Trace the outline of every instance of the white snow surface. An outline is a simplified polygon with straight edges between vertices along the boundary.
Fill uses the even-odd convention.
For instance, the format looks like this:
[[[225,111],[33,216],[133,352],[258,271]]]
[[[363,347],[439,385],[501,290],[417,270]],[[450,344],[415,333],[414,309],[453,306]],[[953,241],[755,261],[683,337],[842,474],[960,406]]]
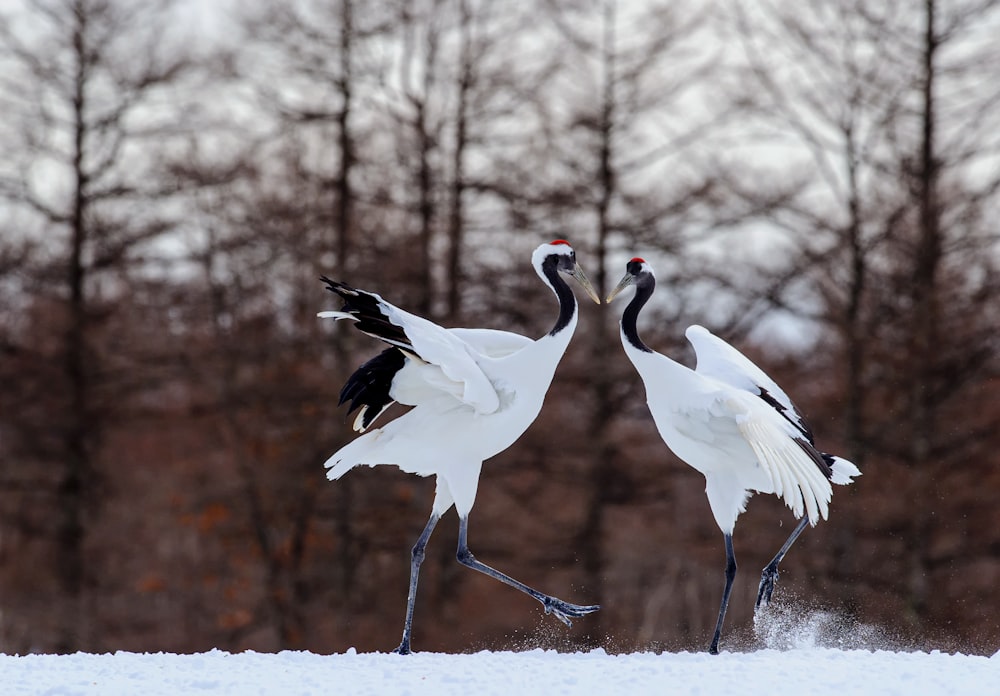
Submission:
[[[354,649],[334,654],[288,651],[275,653],[211,651],[197,654],[143,653],[0,655],[0,696],[57,696],[296,695],[489,696],[552,696],[561,694],[612,695],[692,695],[793,694],[797,696],[1000,694],[1000,651],[995,646],[975,649],[976,654],[913,648],[885,628],[863,623],[833,611],[813,609],[789,596],[786,603],[760,611],[751,624],[724,635],[721,655],[713,656],[703,652],[608,652],[604,649],[574,652],[563,632],[543,619],[534,631],[526,631],[510,649],[452,654],[419,651],[407,656],[381,652],[361,653]]]
[[[860,694],[899,695],[1000,693],[1000,652],[990,657],[958,654],[808,647],[783,650],[771,648],[745,653],[638,653],[615,655],[600,649],[588,652],[567,653],[538,649],[522,652],[482,652],[471,654],[416,653],[406,656],[384,653],[359,653],[352,649],[343,654],[321,655],[307,652],[231,653],[216,650],[191,655],[136,653],[0,656],[0,692],[6,696],[25,694],[49,696],[79,694],[162,696],[184,694],[329,694],[360,695],[532,694],[779,694]]]

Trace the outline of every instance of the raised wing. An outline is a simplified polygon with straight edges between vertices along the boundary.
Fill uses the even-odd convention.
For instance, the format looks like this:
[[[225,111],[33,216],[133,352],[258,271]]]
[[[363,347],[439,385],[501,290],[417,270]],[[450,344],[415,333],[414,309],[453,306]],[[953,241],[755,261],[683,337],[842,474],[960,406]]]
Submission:
[[[358,329],[399,349],[406,355],[416,359],[405,363],[397,374],[406,373],[406,397],[402,398],[394,393],[393,397],[404,403],[412,403],[421,396],[439,391],[453,395],[482,414],[494,413],[499,407],[499,398],[491,382],[483,372],[476,359],[478,353],[473,346],[451,331],[396,307],[375,294],[353,288],[342,283],[323,278],[329,289],[345,300],[341,311],[321,312],[318,316],[354,320]]]
[[[756,365],[739,351],[700,325],[691,325],[684,333],[695,350],[697,359],[695,371],[699,374],[710,377],[736,388],[750,393],[761,398],[790,422],[809,444],[814,444],[814,438],[811,429],[794,404],[784,391]]]

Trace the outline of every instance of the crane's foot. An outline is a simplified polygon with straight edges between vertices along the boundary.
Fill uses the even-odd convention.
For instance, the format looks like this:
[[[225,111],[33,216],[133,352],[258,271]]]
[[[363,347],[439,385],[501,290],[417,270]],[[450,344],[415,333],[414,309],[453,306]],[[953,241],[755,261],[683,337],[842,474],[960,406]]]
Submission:
[[[577,605],[566,602],[553,597],[547,597],[542,601],[546,614],[552,614],[567,626],[573,626],[570,617],[581,617],[585,615],[600,610],[600,605]]]
[[[776,566],[768,566],[763,569],[755,606],[755,612],[763,607],[767,606],[771,599],[775,585],[779,577],[779,573]]]
[[[408,636],[405,636],[398,647],[391,652],[395,654],[406,655],[411,654],[410,641]]]

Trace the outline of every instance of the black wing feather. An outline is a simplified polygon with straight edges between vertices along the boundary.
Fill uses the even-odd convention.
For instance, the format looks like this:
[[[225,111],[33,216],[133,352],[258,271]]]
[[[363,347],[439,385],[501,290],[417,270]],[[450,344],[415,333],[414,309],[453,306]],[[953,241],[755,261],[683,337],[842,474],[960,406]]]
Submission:
[[[827,479],[832,479],[832,467],[835,460],[834,456],[820,451],[816,448],[813,433],[810,427],[803,417],[792,418],[786,408],[763,387],[759,387],[760,391],[759,397],[773,407],[802,434],[804,438],[796,438],[795,441],[817,466]],[[798,413],[800,413],[793,403],[792,408]]]
[[[403,328],[391,323],[380,307],[379,300],[375,295],[323,276],[321,280],[326,283],[327,289],[339,296],[344,302],[341,311],[351,314],[356,319],[355,326],[364,333],[393,345],[360,366],[348,379],[340,393],[338,406],[350,401],[348,415],[361,407],[361,429],[367,429],[394,400],[389,394],[395,374],[404,367],[407,356],[402,352],[403,348],[416,355],[411,342]]]
[[[403,328],[390,322],[388,317],[383,313],[379,305],[379,299],[372,294],[322,276],[320,279],[327,284],[327,289],[336,294],[344,301],[341,311],[352,314],[356,319],[356,327],[363,332],[393,345],[408,347],[412,350],[412,345]]]
[[[813,432],[797,407],[792,403],[794,414],[790,415],[785,406],[773,396],[767,389],[760,385],[756,385],[759,390],[758,396],[772,407],[799,431],[810,444],[815,446],[815,442]]]

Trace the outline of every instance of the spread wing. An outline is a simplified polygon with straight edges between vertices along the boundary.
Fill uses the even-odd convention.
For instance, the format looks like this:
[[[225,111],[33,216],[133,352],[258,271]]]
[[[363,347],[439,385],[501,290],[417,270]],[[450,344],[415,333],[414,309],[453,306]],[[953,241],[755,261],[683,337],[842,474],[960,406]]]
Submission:
[[[466,334],[447,329],[392,305],[376,294],[356,289],[341,283],[323,278],[329,289],[344,300],[341,311],[320,312],[319,317],[353,320],[359,330],[394,347],[361,366],[348,381],[341,395],[341,402],[351,399],[351,410],[362,407],[354,428],[363,431],[395,400],[412,406],[445,392],[483,414],[493,413],[499,406],[499,398],[492,384],[479,365],[476,358],[488,353],[476,349],[475,341],[469,341],[470,332],[478,333],[482,330],[464,330]]]

